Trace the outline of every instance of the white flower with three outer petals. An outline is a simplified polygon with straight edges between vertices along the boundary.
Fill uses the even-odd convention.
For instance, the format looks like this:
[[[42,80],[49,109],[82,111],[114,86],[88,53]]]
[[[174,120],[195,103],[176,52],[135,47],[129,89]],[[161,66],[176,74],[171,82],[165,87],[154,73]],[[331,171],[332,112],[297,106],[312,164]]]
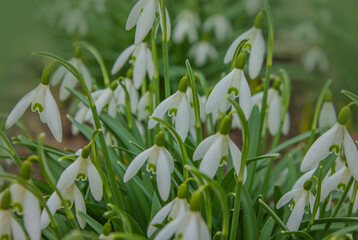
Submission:
[[[178,15],[176,19],[176,25],[173,32],[173,41],[176,43],[180,43],[184,41],[185,37],[187,37],[189,42],[192,43],[196,42],[198,39],[198,29],[200,24],[200,20],[198,15],[196,12],[189,10],[182,10]]]
[[[329,130],[317,139],[312,145],[307,152],[302,162],[301,167],[301,171],[306,171],[311,169],[316,168],[320,161],[326,158],[330,153],[335,152],[337,155],[344,152],[346,159],[348,167],[353,177],[357,180],[358,178],[358,151],[355,143],[347,130],[345,125],[347,122],[350,115],[350,111],[348,107],[344,107],[341,111],[339,115],[338,120]]]
[[[189,204],[185,198],[181,198],[177,197],[174,199],[166,205],[160,210],[159,210],[150,223],[149,227],[147,231],[147,237],[150,238],[155,231],[156,229],[155,224],[161,224],[166,218],[170,221],[171,221],[186,214],[190,208]]]
[[[175,233],[175,239],[188,240],[196,239],[197,240],[207,240],[212,239],[208,228],[199,211],[192,211],[190,210],[183,215],[174,219],[174,220],[165,225],[161,230],[156,236],[153,240],[169,240]]]
[[[265,42],[262,33],[263,15],[262,10],[256,17],[254,27],[253,27],[235,39],[228,49],[224,58],[224,63],[228,63],[232,61],[235,53],[236,49],[242,40],[248,38],[251,45],[251,50],[249,62],[249,75],[251,79],[255,79],[259,74],[261,70],[263,63],[265,51]]]
[[[232,31],[232,29],[230,21],[222,14],[215,14],[206,19],[203,25],[203,28],[205,32],[208,32],[212,30],[214,31],[216,39],[219,41],[223,41]]]
[[[99,174],[96,168],[92,162],[89,156],[89,150],[87,147],[84,151],[81,149],[76,152],[76,155],[78,155],[78,158],[64,170],[59,179],[57,183],[57,189],[65,189],[72,185],[76,180],[80,180],[85,181],[88,176],[89,185],[92,195],[96,201],[100,201],[102,197],[103,193],[102,182]]]
[[[86,213],[86,209],[85,202],[82,195],[81,191],[78,188],[75,183],[71,183],[73,184],[64,189],[59,189],[63,197],[65,202],[69,206],[67,207],[71,208],[74,202],[75,206],[76,212],[76,217],[79,224],[83,230],[87,222],[83,219],[82,219],[78,213],[79,211],[85,213]],[[56,211],[62,207],[61,204],[62,204],[60,198],[56,192],[54,192],[50,197],[47,202],[46,204],[49,209],[51,214],[54,215]],[[43,210],[43,211],[41,215],[41,229],[45,229],[48,225],[50,222],[50,218],[46,210]]]
[[[12,209],[18,213],[18,214],[23,215],[24,225],[27,232],[31,240],[36,240],[40,239],[41,235],[40,220],[41,211],[39,201],[33,194],[21,185],[17,183],[13,183],[10,188],[12,199]]]
[[[138,103],[139,95],[137,90],[134,86],[132,80],[128,78],[126,78],[125,77],[123,86],[124,85],[128,93],[130,101],[131,112],[134,114],[136,111]],[[116,91],[115,95],[117,99],[116,100],[118,105],[126,106],[126,94],[125,89],[123,89],[122,85],[120,85],[116,88],[115,92]]]
[[[208,59],[213,60],[217,58],[218,54],[218,53],[216,49],[212,44],[207,41],[201,41],[192,45],[188,53],[189,57],[194,59],[195,66],[196,65],[200,67],[204,65],[208,60]]]
[[[244,113],[246,118],[248,119],[250,114],[252,105],[251,98],[251,94],[250,89],[245,77],[243,70],[235,67],[232,71],[217,83],[210,94],[207,101],[205,110],[207,114],[213,113],[217,110],[222,113],[227,111],[232,104],[227,100],[225,96],[229,96],[233,98],[239,97],[239,104],[242,109]]]
[[[59,93],[59,100],[64,101],[70,96],[70,92],[65,88],[67,87],[71,89],[73,89],[78,85],[79,81],[74,77],[72,73],[67,70],[66,68],[61,65],[54,73],[52,77],[50,82],[52,87],[56,85],[62,80]],[[82,76],[89,90],[90,92],[92,88],[92,79],[89,71],[80,58],[72,57],[69,61],[80,73]]]
[[[294,203],[293,209],[289,218],[287,222],[287,228],[291,231],[296,231],[298,230],[302,220],[305,210],[308,205],[310,206],[312,212],[313,210],[315,199],[310,190],[306,190],[303,188],[296,188],[284,194],[278,202],[276,206],[277,210],[278,209],[285,205],[293,199]]]
[[[151,116],[156,118],[163,119],[165,113],[168,112],[168,116],[175,117],[174,122],[175,120],[175,129],[178,134],[184,142],[189,131],[190,125],[191,114],[190,105],[187,96],[186,92],[187,88],[187,78],[183,77],[179,84],[179,90],[175,93],[160,103],[153,112]],[[154,127],[158,123],[155,119],[150,119],[148,123],[148,128],[150,129]]]
[[[128,167],[124,176],[123,181],[126,182],[135,176],[145,162],[147,161],[147,171],[151,171],[157,175],[157,181],[158,189],[160,196],[164,201],[167,200],[170,192],[171,182],[171,174],[174,169],[174,160],[169,151],[164,148],[164,133],[160,132],[157,136],[156,144],[152,147],[144,151],[134,158]],[[158,143],[158,138],[163,138],[159,141],[163,141],[160,143]]]
[[[133,80],[134,86],[137,90],[142,84],[147,72],[149,79],[152,79],[154,72],[154,66],[152,54],[148,44],[143,42],[136,45],[132,45],[126,48],[119,56],[116,60],[112,68],[111,72],[113,75],[119,72],[130,57],[131,55],[134,59],[133,66]]]
[[[23,97],[20,100],[15,106],[9,115],[6,121],[5,126],[6,129],[10,128],[23,114],[31,103],[31,109],[33,112],[38,111],[39,115],[42,122],[47,124],[54,137],[58,142],[62,142],[62,129],[60,113],[56,103],[52,95],[50,90],[49,85],[45,85],[40,83],[37,87],[28,93]]]
[[[159,0],[139,0],[134,6],[131,11],[127,19],[126,26],[126,31],[136,26],[135,39],[135,44],[138,45],[146,36],[152,27],[157,13],[158,11],[160,18],[160,24],[163,31],[163,21],[160,7]],[[169,15],[167,9],[165,9],[166,18],[166,22],[167,42],[170,37],[171,25]]]
[[[74,119],[81,124],[83,124],[86,120],[86,116],[89,111],[89,108],[81,102],[80,102],[77,107],[78,108],[77,111],[74,116]],[[73,135],[77,135],[79,132],[79,130],[74,123],[73,125],[72,123],[71,128],[71,132]]]
[[[22,240],[26,240],[27,238],[24,231],[19,224],[16,219],[10,211],[11,210],[4,210],[0,208],[0,239],[11,239]]]
[[[320,72],[327,72],[329,69],[329,63],[328,58],[326,54],[321,48],[317,47],[313,47],[308,50],[305,53],[302,58],[303,65],[305,70],[312,72],[317,68]]]
[[[321,111],[319,117],[318,126],[321,127],[332,127],[337,120],[337,115],[332,101],[325,101],[322,106]]]
[[[142,95],[138,103],[137,108],[137,117],[138,121],[142,121],[146,119],[150,116],[150,111],[149,113],[150,108],[150,104],[151,102],[150,98],[151,94],[148,90],[144,95]],[[155,101],[155,97],[153,94],[152,98],[152,102],[154,106]]]

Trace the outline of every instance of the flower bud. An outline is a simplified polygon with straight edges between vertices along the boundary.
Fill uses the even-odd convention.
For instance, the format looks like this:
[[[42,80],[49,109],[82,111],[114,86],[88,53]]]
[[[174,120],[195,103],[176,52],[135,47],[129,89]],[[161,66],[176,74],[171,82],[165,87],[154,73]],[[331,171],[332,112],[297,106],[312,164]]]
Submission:
[[[108,236],[112,231],[112,227],[110,223],[111,222],[107,222],[103,227],[102,233],[104,236]]]
[[[190,210],[193,211],[200,211],[200,209],[202,202],[202,198],[201,191],[197,190],[198,191],[195,191],[192,195],[190,199]]]
[[[262,29],[263,25],[264,15],[264,10],[261,10],[256,16],[254,24],[254,27],[258,29]]]
[[[41,84],[46,85],[48,85],[51,78],[51,76],[53,72],[53,70],[52,63],[49,64],[49,65],[44,68],[42,73],[41,80]]]
[[[185,199],[187,195],[188,189],[187,184],[184,183],[180,185],[177,192],[177,197],[181,199]]]
[[[332,92],[329,90],[327,90],[324,98],[325,100],[325,102],[332,102]]]
[[[348,120],[349,120],[351,113],[350,108],[346,106],[342,108],[340,112],[338,117],[338,121],[337,122],[342,125],[346,125]]]
[[[126,75],[126,77],[131,79],[133,75],[133,65],[131,65],[131,66],[127,72]]]
[[[80,59],[82,54],[82,50],[81,47],[76,47],[74,53],[74,57],[78,59]]]
[[[185,93],[187,89],[188,85],[188,79],[186,74],[180,81],[178,89],[180,92],[184,92]]]
[[[157,135],[156,137],[156,141],[155,144],[159,147],[163,147],[165,143],[165,136],[164,131],[160,131]]]
[[[232,116],[229,115],[225,116],[221,123],[220,128],[220,134],[224,135],[228,135],[231,128],[232,120],[231,122],[231,117]]]
[[[312,184],[312,180],[310,179],[308,179],[304,184],[303,188],[305,189],[303,190],[309,191],[311,188]]]
[[[87,159],[90,153],[89,147],[87,146],[86,146],[82,148],[81,156],[83,159]]]
[[[30,160],[26,160],[23,164],[20,169],[20,174],[19,172],[20,177],[26,180],[29,180],[31,176],[32,169],[32,165]]]
[[[238,56],[235,63],[235,68],[242,70],[244,68],[246,61],[246,57],[245,52],[242,51]]]
[[[109,88],[113,91],[116,89],[119,83],[119,81],[115,80],[117,81],[113,81],[110,85]]]
[[[0,209],[4,210],[8,210],[10,207],[11,195],[9,190],[6,190],[2,195],[0,202]]]

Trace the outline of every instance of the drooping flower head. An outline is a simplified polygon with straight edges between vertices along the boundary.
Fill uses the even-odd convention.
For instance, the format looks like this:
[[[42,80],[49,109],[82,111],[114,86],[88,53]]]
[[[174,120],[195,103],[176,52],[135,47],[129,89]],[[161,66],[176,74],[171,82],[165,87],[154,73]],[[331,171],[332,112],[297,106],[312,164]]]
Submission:
[[[318,126],[321,127],[332,127],[337,121],[337,116],[332,100],[332,94],[330,90],[329,89],[325,95],[325,99],[323,104],[321,110],[319,117]]]
[[[225,15],[221,14],[215,14],[206,19],[203,25],[204,32],[208,32],[212,30],[214,31],[215,37],[218,41],[222,41],[226,39],[232,31],[231,23],[230,22]]]
[[[195,65],[200,66],[198,67],[204,66],[207,61],[216,59],[218,55],[216,48],[208,41],[204,40],[202,40],[192,45],[192,47],[190,48],[188,53],[189,57],[194,59],[194,61]]]
[[[196,12],[189,10],[182,10],[178,15],[176,18],[176,24],[173,33],[173,41],[176,43],[182,43],[187,36],[189,43],[193,43],[197,41],[198,39],[198,29],[200,24],[200,20],[198,15]]]

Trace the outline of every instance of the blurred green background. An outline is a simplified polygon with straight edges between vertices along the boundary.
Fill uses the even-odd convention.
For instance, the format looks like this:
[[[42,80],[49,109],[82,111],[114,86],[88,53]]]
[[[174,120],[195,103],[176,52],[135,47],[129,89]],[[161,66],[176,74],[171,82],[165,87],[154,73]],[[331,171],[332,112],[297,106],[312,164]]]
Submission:
[[[109,71],[119,53],[133,42],[134,30],[125,31],[125,22],[130,10],[137,1],[111,0],[54,0],[50,1],[34,0],[3,1],[0,11],[0,112],[8,113],[21,96],[36,86],[40,79],[42,68],[49,61],[37,56],[31,56],[31,52],[40,50],[53,52],[67,59],[72,58],[74,41],[85,40],[97,47],[101,51]],[[293,82],[293,96],[291,107],[295,117],[309,116],[321,87],[328,78],[333,80],[332,90],[336,107],[348,102],[346,98],[339,93],[342,88],[358,93],[358,66],[358,47],[356,43],[358,36],[357,26],[358,20],[358,3],[354,0],[337,1],[333,0],[274,0],[270,2],[273,14],[275,27],[274,66],[273,73],[277,73],[279,68],[285,68],[289,73]],[[229,18],[234,31],[222,42],[211,41],[219,52],[218,59],[196,69],[202,71],[209,81],[219,81],[218,75],[228,70],[222,59],[230,43],[241,33],[251,27],[256,14],[262,6],[261,0],[216,0],[208,1],[200,0],[176,1],[166,0],[173,27],[176,23],[176,17],[181,9],[190,9],[198,13],[202,22],[212,14],[220,13]],[[179,45],[170,42],[170,63],[175,75],[183,72],[184,63],[190,45],[185,42]],[[98,66],[90,54],[84,54],[85,61],[95,79],[101,78]],[[73,21],[77,23],[77,28],[72,26]],[[265,39],[268,33],[264,29]],[[299,119],[296,124],[303,124]]]

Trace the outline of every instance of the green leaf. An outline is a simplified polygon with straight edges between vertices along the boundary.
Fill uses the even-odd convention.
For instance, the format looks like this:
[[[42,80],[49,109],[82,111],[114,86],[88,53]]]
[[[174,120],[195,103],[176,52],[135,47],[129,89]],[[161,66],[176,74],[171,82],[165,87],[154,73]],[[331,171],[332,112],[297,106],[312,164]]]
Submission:
[[[81,217],[83,219],[89,224],[96,233],[100,235],[102,232],[103,226],[91,217],[88,215],[80,211],[78,211],[78,213]]]
[[[269,218],[264,225],[261,231],[258,239],[261,240],[269,240],[272,238],[270,237],[272,232],[275,225],[275,222],[272,217],[269,217]]]
[[[358,96],[355,94],[347,90],[341,90],[341,93],[345,95],[353,101],[356,102],[358,102]]]
[[[242,196],[241,201],[242,205],[244,228],[244,238],[250,240],[250,239],[255,240],[258,238],[258,233],[259,231],[256,216],[251,198],[249,193],[243,184],[242,189]]]
[[[305,232],[301,231],[281,231],[282,234],[287,235],[294,235],[292,234],[302,237],[304,239],[309,240],[313,240],[313,239],[310,235]]]

